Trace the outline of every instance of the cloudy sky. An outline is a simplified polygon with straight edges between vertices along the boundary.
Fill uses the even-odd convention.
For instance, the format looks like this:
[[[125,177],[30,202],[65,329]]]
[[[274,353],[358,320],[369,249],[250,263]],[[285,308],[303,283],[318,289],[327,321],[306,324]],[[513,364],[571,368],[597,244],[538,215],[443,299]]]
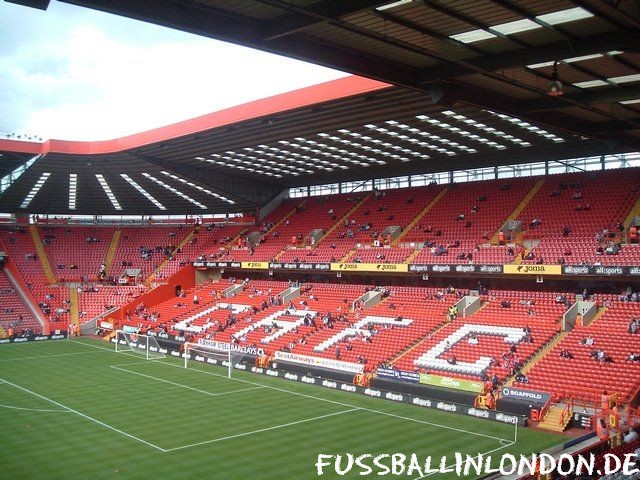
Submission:
[[[0,1],[0,137],[12,132],[48,138],[71,140],[95,140],[115,138],[183,120],[268,96],[343,77],[344,73],[249,49],[63,3],[52,1],[46,12]]]

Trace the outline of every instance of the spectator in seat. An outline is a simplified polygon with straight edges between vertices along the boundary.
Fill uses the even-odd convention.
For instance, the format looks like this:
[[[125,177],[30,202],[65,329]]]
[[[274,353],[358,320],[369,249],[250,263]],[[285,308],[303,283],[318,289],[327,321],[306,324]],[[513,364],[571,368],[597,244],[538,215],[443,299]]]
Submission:
[[[633,225],[629,228],[628,235],[629,243],[639,243],[638,240],[638,228],[634,225]]]
[[[629,352],[629,353],[625,360],[627,362],[632,362],[639,361],[640,363],[640,354],[635,352]]]
[[[530,223],[529,225],[530,229],[534,229],[540,225],[541,225],[542,221],[538,218],[534,218]]]
[[[515,376],[515,380],[517,383],[521,383],[525,384],[530,382],[529,381],[528,377],[521,372],[518,372]]]
[[[621,249],[621,244],[619,243],[614,242],[610,242],[608,246],[607,246],[605,250],[605,254],[610,255],[618,255]]]
[[[628,326],[628,330],[627,330],[629,334],[635,334],[639,332],[640,326],[638,320],[634,318],[630,322]]]
[[[606,353],[601,349],[597,350],[593,350],[590,355],[597,361],[600,363],[604,363],[606,359]]]
[[[571,231],[570,227],[568,225],[564,225],[562,231],[562,236],[564,237],[568,237]]]
[[[565,346],[560,353],[560,357],[564,359],[573,359],[573,355]]]
[[[590,336],[586,336],[588,337],[583,338],[580,343],[587,346],[592,346],[595,344],[595,340]]]

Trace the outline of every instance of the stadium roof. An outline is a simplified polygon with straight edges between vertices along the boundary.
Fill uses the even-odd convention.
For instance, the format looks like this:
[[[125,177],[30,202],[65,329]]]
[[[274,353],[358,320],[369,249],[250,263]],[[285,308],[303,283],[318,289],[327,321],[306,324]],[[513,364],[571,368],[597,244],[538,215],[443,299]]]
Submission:
[[[640,150],[640,7],[634,1],[604,2],[573,0],[511,2],[502,0],[434,1],[282,1],[278,0],[113,2],[105,0],[67,1],[344,70],[367,78],[352,77],[247,104],[167,127],[113,141],[88,143],[51,141],[40,144],[0,141],[0,152],[35,153],[44,155],[0,198],[0,210],[66,213],[180,213],[238,211],[264,204],[285,187],[495,165],[511,164]],[[565,95],[547,95],[555,64]],[[76,209],[69,209],[70,174],[76,174]],[[24,201],[47,172],[41,191],[34,194],[25,208]],[[120,205],[119,211],[108,198],[105,182]]]

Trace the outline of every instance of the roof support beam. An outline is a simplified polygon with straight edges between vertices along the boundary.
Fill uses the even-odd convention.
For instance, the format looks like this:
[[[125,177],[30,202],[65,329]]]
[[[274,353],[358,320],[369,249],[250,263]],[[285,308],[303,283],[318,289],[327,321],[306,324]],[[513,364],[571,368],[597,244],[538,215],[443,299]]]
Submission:
[[[340,0],[333,0],[333,1],[321,3],[316,6],[312,6],[313,10],[307,9],[293,13],[289,13],[278,17],[268,22],[265,27],[265,35],[264,39],[268,41],[292,34],[321,22],[326,21],[322,18],[339,18],[343,16],[359,12],[363,10],[373,9],[389,2],[389,0],[352,0],[348,1]],[[290,11],[292,6],[288,3],[280,2],[267,2],[268,4],[282,8]],[[304,14],[301,18],[300,13]]]
[[[573,42],[565,40],[528,48],[519,48],[514,50],[502,52],[498,55],[487,55],[466,59],[463,64],[458,63],[426,68],[419,73],[419,81],[427,83],[439,79],[446,79],[458,76],[473,74],[479,71],[492,71],[514,67],[521,67],[531,64],[616,50],[638,51],[640,47],[640,30],[627,32],[621,31],[587,36]]]

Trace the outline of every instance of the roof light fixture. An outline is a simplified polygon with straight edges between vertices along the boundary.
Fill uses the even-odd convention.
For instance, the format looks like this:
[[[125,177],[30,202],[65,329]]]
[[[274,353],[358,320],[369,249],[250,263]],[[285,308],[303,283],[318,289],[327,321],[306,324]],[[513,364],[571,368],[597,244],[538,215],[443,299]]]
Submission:
[[[126,181],[140,193],[157,207],[161,210],[166,210],[166,208],[154,197],[146,190],[127,174],[121,172],[120,176]]]
[[[119,203],[112,191],[106,180],[102,174],[95,174],[95,176],[115,209],[118,210],[123,210]]]
[[[547,93],[549,96],[556,97],[564,95],[563,87],[562,83],[558,80],[557,66],[558,62],[556,60],[554,63],[551,81],[547,89]]]
[[[69,199],[68,206],[70,210],[76,210],[77,190],[77,174],[71,173],[69,176]]]
[[[27,208],[28,206],[47,180],[51,174],[50,172],[43,172],[30,191],[21,204],[19,208]]]

